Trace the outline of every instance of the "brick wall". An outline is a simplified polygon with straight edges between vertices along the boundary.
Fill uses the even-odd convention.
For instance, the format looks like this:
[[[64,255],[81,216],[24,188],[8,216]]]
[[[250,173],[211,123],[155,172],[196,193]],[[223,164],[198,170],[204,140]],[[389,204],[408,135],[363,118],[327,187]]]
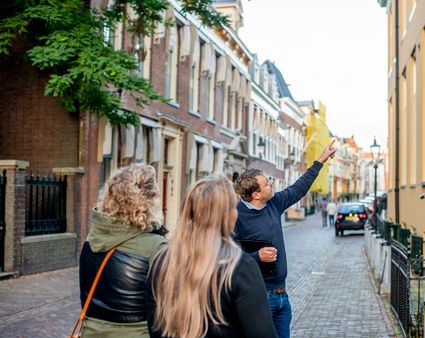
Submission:
[[[8,260],[9,264],[7,268],[17,270],[23,267],[26,272],[44,271],[76,264],[76,258],[88,231],[88,218],[91,207],[95,204],[98,194],[97,132],[98,120],[96,116],[83,112],[79,115],[69,113],[62,108],[57,98],[44,96],[44,89],[48,76],[22,60],[23,44],[18,42],[10,56],[0,56],[0,96],[2,100],[0,107],[0,160],[13,159],[28,161],[30,165],[27,171],[32,172],[47,173],[52,172],[54,168],[76,168],[81,166],[84,170],[84,174],[74,178],[74,190],[72,195],[73,203],[72,218],[77,226],[72,229],[77,235],[77,240],[73,239],[73,245],[68,241],[66,245],[59,241],[53,241],[54,245],[58,245],[64,256],[58,260],[47,260],[41,265],[33,260],[42,250],[46,250],[46,254],[53,251],[52,244],[44,241],[37,244],[37,248],[33,249],[35,244],[25,245],[21,241],[25,240],[22,227],[16,228],[15,224],[25,223],[25,193],[21,196],[9,196],[20,210],[23,217],[22,222],[9,223],[9,235],[14,231],[14,236],[6,239],[6,251],[10,257],[12,249],[14,258]],[[34,262],[34,268],[29,267],[30,262]],[[46,245],[45,249],[41,248]]]
[[[220,128],[222,120],[223,98],[223,84],[216,85],[214,110],[217,123],[211,123],[207,121],[206,110],[206,103],[208,81],[206,76],[201,76],[199,95],[200,105],[199,103],[200,116],[195,116],[189,113],[189,89],[190,67],[190,57],[186,57],[185,60],[178,60],[177,106],[172,104],[156,102],[152,102],[148,107],[142,109],[136,105],[134,101],[128,94],[124,94],[125,107],[129,110],[133,111],[150,118],[157,119],[159,113],[173,117],[175,120],[184,122],[185,126],[183,140],[183,149],[187,149],[187,136],[188,132],[193,132],[210,139],[228,144],[233,140],[230,137],[221,133]],[[152,43],[151,54],[150,81],[154,89],[161,94],[163,93],[165,77],[165,68],[167,55],[165,49],[165,37],[157,43]],[[181,182],[181,196],[183,196],[187,187],[188,178],[186,174],[186,157],[191,155],[185,151],[183,154],[183,164]]]
[[[76,234],[65,233],[64,234],[44,235],[41,236],[25,237],[21,239],[22,247],[22,273],[25,274],[48,271],[56,269],[69,267],[77,265],[77,261],[75,253],[76,241]]]
[[[23,61],[22,57],[13,53],[9,56],[0,56],[0,95],[1,99],[0,112],[1,127],[0,132],[0,159],[16,159],[30,161],[30,170],[35,171],[48,172],[54,167],[72,167],[78,165],[78,117],[68,113],[60,105],[56,98],[44,96],[44,87],[48,77],[27,63]],[[16,51],[22,48],[18,45]]]

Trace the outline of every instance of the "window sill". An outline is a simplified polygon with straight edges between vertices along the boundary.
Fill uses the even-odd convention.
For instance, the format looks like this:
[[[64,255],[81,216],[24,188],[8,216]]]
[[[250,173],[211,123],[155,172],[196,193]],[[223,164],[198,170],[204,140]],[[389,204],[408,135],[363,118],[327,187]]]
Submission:
[[[220,130],[220,134],[221,133],[230,137],[234,137],[235,135],[235,133],[231,131],[233,130],[226,128],[228,127],[221,126]]]
[[[207,122],[213,125],[216,125],[217,123],[217,121],[212,119],[206,119]]]
[[[202,115],[198,112],[190,111],[189,109],[189,114],[190,114],[198,118],[202,117],[200,116]]]
[[[180,107],[179,103],[175,101],[170,101],[165,103],[175,108],[179,109]]]

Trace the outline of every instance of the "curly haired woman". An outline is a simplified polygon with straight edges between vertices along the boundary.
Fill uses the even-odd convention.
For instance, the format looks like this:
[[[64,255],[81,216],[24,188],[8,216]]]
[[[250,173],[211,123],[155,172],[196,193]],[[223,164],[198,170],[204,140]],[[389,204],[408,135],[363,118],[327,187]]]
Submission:
[[[231,237],[237,217],[236,196],[231,182],[225,178],[207,178],[194,183],[186,194],[178,226],[169,247],[158,255],[153,264],[150,277],[153,290],[149,288],[148,302],[150,302],[148,320],[151,337],[196,338],[204,337],[213,338],[225,337],[240,338],[277,337],[267,300],[266,291],[258,265],[255,260],[241,250]]]
[[[83,326],[82,337],[100,337],[104,338],[115,337],[149,337],[146,322],[146,279],[151,261],[160,248],[168,242],[158,233],[163,217],[154,168],[150,166],[139,164],[134,164],[119,170],[111,176],[105,187],[104,195],[100,199],[96,207],[92,211],[89,234],[83,247],[80,259],[80,295],[81,301],[83,305],[99,267],[108,250],[117,246],[117,250],[109,260],[102,274],[87,312],[87,316]]]

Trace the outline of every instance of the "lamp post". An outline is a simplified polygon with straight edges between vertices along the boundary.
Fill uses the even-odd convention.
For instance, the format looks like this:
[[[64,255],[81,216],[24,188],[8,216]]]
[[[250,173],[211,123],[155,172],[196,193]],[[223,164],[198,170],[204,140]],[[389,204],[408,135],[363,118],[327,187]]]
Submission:
[[[373,169],[374,167],[374,212],[376,215],[377,205],[377,172],[378,164],[380,153],[380,146],[376,141],[376,137],[374,137],[374,141],[370,148],[374,164]]]
[[[259,155],[260,159],[262,159],[264,155],[265,158],[265,152],[266,144],[263,138],[261,137],[260,137],[258,142],[257,147],[262,149],[262,150],[261,152],[259,148]]]

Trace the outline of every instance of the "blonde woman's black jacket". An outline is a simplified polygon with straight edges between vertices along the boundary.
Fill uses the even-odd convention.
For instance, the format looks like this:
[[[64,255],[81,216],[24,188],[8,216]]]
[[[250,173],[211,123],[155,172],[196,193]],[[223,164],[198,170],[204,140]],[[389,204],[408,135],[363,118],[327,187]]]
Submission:
[[[90,221],[90,231],[81,253],[80,260],[80,298],[83,305],[99,267],[109,249],[117,246],[117,250],[110,258],[103,271],[87,312],[87,316],[84,324],[82,337],[88,338],[97,337],[145,337],[148,333],[146,318],[146,279],[150,265],[156,253],[168,242],[163,236],[143,231],[139,228],[121,223],[93,209]]]
[[[232,287],[228,294],[223,291],[221,298],[222,311],[225,319],[229,325],[221,325],[217,326],[210,323],[208,331],[205,337],[212,338],[274,338],[277,336],[269,308],[268,304],[266,291],[258,265],[255,260],[243,252],[241,258],[234,272],[232,279]],[[151,291],[151,287],[148,287],[148,325],[151,338],[162,338],[162,332],[153,330],[154,315],[156,306]],[[155,285],[155,281],[150,278],[147,282]]]

